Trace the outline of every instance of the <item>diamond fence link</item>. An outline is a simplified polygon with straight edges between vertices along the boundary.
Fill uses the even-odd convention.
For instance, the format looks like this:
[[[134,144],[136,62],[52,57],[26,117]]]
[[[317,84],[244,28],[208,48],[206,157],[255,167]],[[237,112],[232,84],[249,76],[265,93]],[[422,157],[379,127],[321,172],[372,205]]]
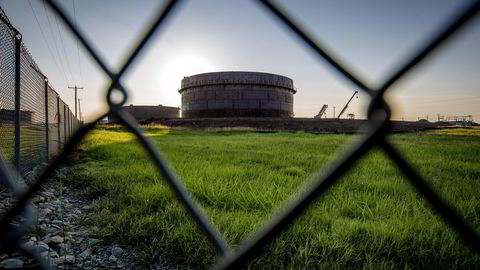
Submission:
[[[55,153],[57,153],[59,149],[59,135],[58,137],[59,127],[58,121],[59,117],[59,113],[57,110],[57,99],[58,95],[56,91],[49,85],[47,94],[48,106],[48,140],[47,138],[48,147],[49,159],[53,157]]]
[[[36,166],[59,152],[58,139],[57,93],[48,82],[48,78],[43,74],[26,47],[21,42],[21,35],[10,23],[4,11],[0,9],[0,31],[1,60],[0,65],[1,69],[0,90],[0,135],[0,152],[5,160],[16,167],[19,173],[24,176]],[[66,127],[69,132],[73,132],[74,124]],[[19,44],[19,54],[17,59],[16,46],[17,40]],[[18,83],[16,78],[17,67],[19,71]]]
[[[7,21],[6,22],[0,21],[0,75],[0,129],[0,152],[3,158],[10,163],[14,163],[14,145],[15,135],[14,122],[15,100],[15,32],[6,24],[9,23],[7,18],[2,16],[3,12],[0,17]]]
[[[180,201],[223,256],[215,267],[217,269],[225,269],[238,268],[258,254],[258,251],[271,241],[296,220],[311,203],[324,193],[363,156],[375,146],[379,146],[392,160],[449,226],[457,232],[471,248],[480,251],[480,239],[477,233],[459,216],[457,211],[446,203],[422,178],[416,171],[386,140],[389,130],[390,110],[383,97],[384,93],[396,82],[410,71],[474,17],[480,9],[480,1],[469,2],[463,11],[447,25],[442,27],[425,46],[419,49],[406,64],[400,65],[397,71],[387,78],[378,90],[369,87],[360,80],[344,65],[334,58],[317,42],[311,37],[283,11],[270,1],[258,0],[260,4],[321,57],[348,80],[372,96],[372,100],[369,106],[368,123],[368,131],[363,140],[356,145],[337,162],[331,166],[328,172],[314,181],[313,185],[295,201],[293,201],[261,230],[252,237],[241,244],[237,251],[233,251],[200,209],[190,198],[187,191],[150,140],[137,128],[129,115],[121,110],[121,105],[126,101],[128,93],[120,81],[121,77],[134,61],[150,39],[160,27],[165,19],[174,9],[180,1],[169,1],[159,12],[157,17],[149,27],[118,73],[111,71],[85,36],[55,1],[45,0],[49,7],[56,13],[100,67],[112,81],[108,89],[107,102],[110,108],[109,113],[117,117],[139,140],[164,178]],[[12,229],[9,222],[20,213],[27,216],[28,202],[46,180],[74,148],[98,122],[107,115],[102,115],[95,121],[81,127],[65,142],[71,129],[67,129],[71,113],[65,104],[60,104],[60,140],[65,148],[55,157],[36,182],[23,192],[17,192],[17,203],[7,211],[0,222],[1,237],[12,240],[11,249],[18,245],[18,239],[8,236]],[[5,184],[10,184],[15,191],[13,178],[9,175],[3,161],[0,157],[0,176]],[[116,89],[124,95],[123,101],[119,103],[112,102],[111,94]]]
[[[19,171],[23,176],[36,165],[47,160],[46,142],[46,133],[45,90],[45,79],[42,75],[37,73],[34,69],[39,70],[33,59],[26,49],[22,45],[20,59],[21,59],[20,66],[21,73],[20,76],[20,155],[20,164]]]
[[[66,124],[65,126],[66,121],[66,117],[65,113],[66,111],[66,107],[65,103],[61,100],[59,100],[59,121],[60,139],[59,138],[60,143],[60,147],[61,147],[65,144],[66,140]]]

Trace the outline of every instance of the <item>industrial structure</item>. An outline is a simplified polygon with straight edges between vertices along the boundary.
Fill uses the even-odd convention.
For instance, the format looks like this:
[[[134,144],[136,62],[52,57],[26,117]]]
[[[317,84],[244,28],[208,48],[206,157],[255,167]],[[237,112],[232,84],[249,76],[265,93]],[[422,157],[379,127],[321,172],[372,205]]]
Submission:
[[[182,80],[179,92],[181,94],[182,118],[217,117],[293,117],[293,96],[296,92],[292,79],[284,76],[268,73],[237,71],[231,71],[227,72],[216,72],[199,74],[186,77]]]
[[[340,119],[343,114],[344,114],[353,98],[356,96],[358,100],[358,91],[355,91],[348,101],[345,105],[340,112],[336,118],[335,115],[335,106],[333,106],[333,118],[335,118]],[[327,104],[324,104],[317,115],[314,116],[314,118],[318,118],[320,119],[323,117],[327,118],[326,113],[328,106]],[[355,119],[355,114],[353,113],[348,113],[347,115],[347,119]]]
[[[127,112],[132,116],[138,121],[143,121],[156,119],[160,119],[179,118],[180,116],[180,107],[161,106],[163,105],[153,106],[146,106],[142,105],[142,106],[130,104],[129,106],[122,106],[123,111]],[[108,121],[109,122],[117,122],[116,118],[110,115]]]
[[[328,107],[328,105],[326,104],[324,104],[317,115],[313,117],[316,118],[321,118],[325,115],[326,118],[326,111]]]
[[[15,121],[15,110],[9,109],[0,109],[0,126],[2,122],[3,123],[8,123],[6,122],[14,123]],[[35,113],[34,111],[19,110],[20,117],[19,118],[19,122],[22,123],[33,123],[34,119]]]
[[[348,107],[348,106],[352,100],[355,96],[356,94],[358,99],[358,91],[355,91],[354,93],[348,101],[341,111],[338,115],[337,118],[340,119],[340,118],[346,110]],[[347,115],[348,119],[354,119],[354,114],[351,113]]]

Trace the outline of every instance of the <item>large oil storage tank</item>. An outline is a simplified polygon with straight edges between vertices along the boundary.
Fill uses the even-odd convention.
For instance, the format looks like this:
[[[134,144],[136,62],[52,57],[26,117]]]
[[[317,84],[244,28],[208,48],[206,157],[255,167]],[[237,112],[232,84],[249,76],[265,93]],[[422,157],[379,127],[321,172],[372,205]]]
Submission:
[[[274,74],[257,72],[233,71],[215,72],[198,74],[186,77],[182,80],[180,88],[182,117],[187,118],[214,117],[293,117],[293,96],[296,92],[292,79],[284,76]]]
[[[134,118],[138,121],[143,121],[155,119],[161,119],[180,118],[180,108],[178,107],[163,106],[163,105],[154,106],[136,105],[131,104],[128,106],[123,106],[122,109],[130,114]],[[118,122],[118,119],[112,115],[108,115],[108,122]]]

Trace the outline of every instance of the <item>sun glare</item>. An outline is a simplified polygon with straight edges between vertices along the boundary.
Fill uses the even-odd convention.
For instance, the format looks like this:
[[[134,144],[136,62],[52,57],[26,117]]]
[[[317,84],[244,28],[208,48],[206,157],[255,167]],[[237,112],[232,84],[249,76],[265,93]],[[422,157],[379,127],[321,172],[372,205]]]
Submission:
[[[159,71],[158,79],[159,89],[160,92],[165,105],[169,105],[180,106],[180,94],[177,92],[181,85],[181,81],[184,77],[199,73],[216,71],[215,66],[208,60],[198,55],[189,53],[184,53],[173,57],[169,60],[166,61]]]

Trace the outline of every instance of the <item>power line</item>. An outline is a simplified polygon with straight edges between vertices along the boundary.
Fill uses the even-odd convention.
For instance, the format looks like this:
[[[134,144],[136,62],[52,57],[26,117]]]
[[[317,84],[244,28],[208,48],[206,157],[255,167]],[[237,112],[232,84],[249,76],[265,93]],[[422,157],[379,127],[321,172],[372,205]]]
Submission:
[[[59,61],[60,65],[62,69],[63,74],[65,77],[68,85],[70,85],[70,83],[66,71],[65,73],[65,68],[63,64],[62,58],[57,45],[57,41],[55,37],[53,28],[45,5],[45,1],[43,0],[43,6],[46,18],[47,18],[48,23],[50,32],[54,43],[57,54]]]
[[[466,97],[462,98],[458,98],[442,99],[436,100],[434,99],[422,101],[420,100],[413,100],[409,102],[410,104],[415,105],[429,104],[442,103],[464,102],[477,102],[476,100],[480,99],[480,97]]]
[[[57,62],[55,57],[54,56],[44,33],[43,29],[40,24],[33,7],[30,0],[28,0],[28,2],[37,24],[39,28],[43,39],[46,45],[50,55],[53,60],[58,73],[61,73]],[[66,79],[66,77],[64,77],[65,82],[67,85],[68,87],[68,82]]]
[[[52,38],[54,42],[54,43],[58,58],[59,58],[59,62],[62,69],[63,74],[65,77],[68,85],[70,85],[68,78],[68,77],[66,74],[65,69],[63,65],[59,51],[56,40],[55,36],[53,33],[52,26],[49,18],[48,13],[45,6],[45,2],[43,0],[43,4],[45,15],[47,19]]]
[[[57,28],[60,38],[61,43],[65,57],[67,63],[67,67],[73,82],[74,83],[75,83],[75,79],[71,70],[70,64],[68,58],[68,57],[64,44],[63,39],[58,22],[57,17],[54,13],[55,25],[56,23]]]
[[[81,85],[84,85],[83,80],[82,70],[81,66],[81,62],[79,50],[79,41],[80,40],[76,39],[77,50],[78,62],[79,70]],[[76,11],[75,6],[75,0],[72,0],[73,10],[74,15],[75,25],[78,26],[77,21]]]

